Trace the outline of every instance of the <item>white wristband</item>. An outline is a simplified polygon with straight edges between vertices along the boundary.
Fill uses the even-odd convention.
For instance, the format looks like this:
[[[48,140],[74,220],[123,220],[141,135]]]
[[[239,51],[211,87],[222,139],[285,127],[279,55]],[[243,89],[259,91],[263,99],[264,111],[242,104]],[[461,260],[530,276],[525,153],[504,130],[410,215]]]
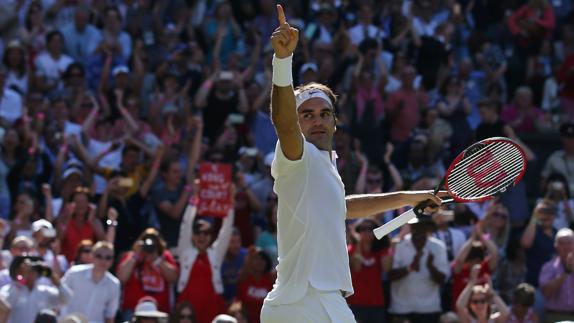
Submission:
[[[285,58],[278,58],[273,54],[272,66],[273,64],[273,71],[272,80],[273,84],[280,87],[284,87],[289,86],[293,84],[292,69],[292,62],[293,54]]]

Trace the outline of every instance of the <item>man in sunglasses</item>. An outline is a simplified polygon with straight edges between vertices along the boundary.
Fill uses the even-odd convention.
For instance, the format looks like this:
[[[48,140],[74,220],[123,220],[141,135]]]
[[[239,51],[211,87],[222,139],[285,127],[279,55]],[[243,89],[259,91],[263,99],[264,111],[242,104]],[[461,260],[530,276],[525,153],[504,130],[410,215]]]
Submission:
[[[72,291],[74,296],[67,305],[61,310],[63,315],[80,312],[85,314],[90,322],[99,322],[112,323],[114,319],[119,306],[120,292],[120,285],[119,280],[108,271],[113,264],[114,254],[114,249],[112,243],[101,241],[94,245],[92,249],[93,263],[74,266],[64,275],[62,282]]]

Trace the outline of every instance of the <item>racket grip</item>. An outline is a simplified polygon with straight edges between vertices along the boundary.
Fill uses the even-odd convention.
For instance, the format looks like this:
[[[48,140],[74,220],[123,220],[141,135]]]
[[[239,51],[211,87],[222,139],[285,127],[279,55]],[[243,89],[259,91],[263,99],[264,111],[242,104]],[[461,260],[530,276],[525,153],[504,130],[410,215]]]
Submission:
[[[412,208],[411,210],[407,211],[390,221],[379,227],[374,229],[373,232],[376,238],[380,240],[381,238],[410,221],[412,219],[416,217],[415,213]]]

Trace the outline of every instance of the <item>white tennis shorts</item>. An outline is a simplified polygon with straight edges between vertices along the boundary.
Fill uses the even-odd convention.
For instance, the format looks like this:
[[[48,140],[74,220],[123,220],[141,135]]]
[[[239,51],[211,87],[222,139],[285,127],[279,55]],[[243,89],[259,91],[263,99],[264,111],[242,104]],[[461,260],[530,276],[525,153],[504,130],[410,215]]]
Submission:
[[[296,322],[329,323],[356,323],[354,316],[345,300],[339,291],[322,291],[309,287],[305,296],[296,303],[280,305],[272,305],[265,303],[262,308],[260,318],[262,323],[292,323]]]

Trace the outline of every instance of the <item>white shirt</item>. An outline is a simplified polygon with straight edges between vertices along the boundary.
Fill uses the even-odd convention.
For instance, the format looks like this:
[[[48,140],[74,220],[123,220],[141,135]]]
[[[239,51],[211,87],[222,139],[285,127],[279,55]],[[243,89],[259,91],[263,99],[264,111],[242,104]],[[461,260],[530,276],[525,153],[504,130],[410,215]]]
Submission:
[[[311,143],[304,141],[303,155],[300,160],[292,161],[285,157],[278,141],[271,171],[272,175],[275,179],[274,190],[278,196],[278,222],[277,226],[278,254],[277,279],[273,289],[264,301],[272,305],[289,304],[296,302],[305,296],[309,285],[320,291],[344,291],[347,296],[353,293],[346,243],[345,221],[346,216],[345,192],[343,183],[328,152],[319,150]]]
[[[448,277],[450,272],[446,249],[443,243],[434,237],[429,237],[423,249],[423,255],[420,260],[420,270],[410,272],[406,277],[391,283],[391,305],[388,312],[395,314],[420,313],[432,313],[441,311],[440,286],[432,280],[431,276],[426,264],[429,253],[432,253],[434,257],[434,267]],[[410,265],[416,254],[416,250],[409,236],[397,244],[393,259],[392,269],[396,269],[406,267]]]
[[[11,89],[5,88],[2,95],[0,97],[0,117],[6,119],[8,122],[13,123],[22,116],[22,100],[20,95],[15,91]]]
[[[447,231],[437,230],[434,234],[435,237],[440,240],[444,243],[448,250],[447,242],[449,239],[447,236],[450,234],[450,239],[452,246],[452,251],[453,257],[456,257],[462,246],[466,241],[466,237],[463,231],[455,228],[447,228]]]
[[[63,284],[57,288],[50,286],[36,284],[36,286],[31,290],[17,282],[12,281],[10,284],[3,286],[0,290],[0,296],[7,300],[11,307],[8,323],[32,323],[40,311],[44,309],[56,309],[66,304],[72,296],[71,291]]]
[[[114,318],[119,307],[120,293],[120,281],[108,271],[99,282],[94,282],[92,275],[94,264],[86,264],[74,266],[63,276],[62,283],[72,290],[74,296],[66,306],[62,309],[62,316],[76,312],[80,312],[86,315],[90,323],[103,322],[107,319]]]
[[[365,38],[366,35],[368,35],[368,37],[381,41],[381,37],[382,38],[386,36],[384,31],[377,27],[371,24],[367,26],[362,25],[364,24],[359,23],[353,27],[348,30],[349,36],[353,45],[357,45],[361,43]],[[367,32],[365,36],[365,31]]]
[[[34,62],[37,72],[38,76],[43,76],[50,80],[57,81],[61,79],[61,77],[71,63],[73,63],[73,59],[67,55],[63,54],[56,60],[47,52],[43,52],[37,56]]]

